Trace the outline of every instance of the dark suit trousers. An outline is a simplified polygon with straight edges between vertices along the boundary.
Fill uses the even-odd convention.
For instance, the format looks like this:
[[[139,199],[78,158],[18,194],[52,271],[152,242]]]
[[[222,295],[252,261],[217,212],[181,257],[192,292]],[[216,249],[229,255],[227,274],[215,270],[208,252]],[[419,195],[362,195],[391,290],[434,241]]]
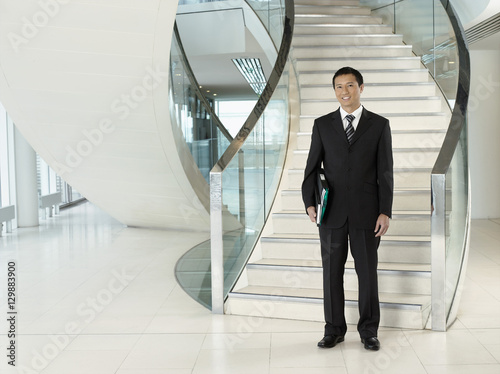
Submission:
[[[343,283],[345,263],[348,255],[348,237],[350,242],[351,252],[355,262],[355,269],[358,277],[359,305],[359,312],[360,316],[357,328],[361,338],[376,337],[380,320],[380,310],[378,294],[377,269],[378,257],[377,252],[380,241],[372,230],[350,228],[347,220],[343,227],[336,229],[320,227],[320,235],[323,272],[324,304],[325,324],[325,335],[345,335],[347,328],[345,317],[345,300]]]

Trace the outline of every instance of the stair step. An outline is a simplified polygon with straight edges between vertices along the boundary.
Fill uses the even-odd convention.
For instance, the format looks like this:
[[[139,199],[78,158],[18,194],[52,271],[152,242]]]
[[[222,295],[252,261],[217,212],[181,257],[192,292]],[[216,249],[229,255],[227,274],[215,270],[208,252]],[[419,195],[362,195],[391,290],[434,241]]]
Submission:
[[[322,268],[322,263],[321,259],[280,259],[265,258],[248,264],[248,269],[263,269],[267,267],[272,268],[282,267],[287,269],[304,268],[308,270],[311,268],[320,269]],[[385,272],[408,273],[423,273],[429,273],[431,269],[431,264],[398,263],[392,262],[386,263],[379,261],[378,264],[378,272]],[[353,270],[356,268],[353,260],[347,260],[344,268]]]
[[[322,24],[326,23],[337,24],[382,24],[382,18],[366,15],[356,15],[344,14],[338,15],[332,14],[320,14],[316,12],[306,13],[297,13],[296,9],[295,20],[295,25],[302,24]]]
[[[296,24],[294,28],[294,37],[309,35],[348,35],[369,36],[373,34],[393,34],[391,26],[376,24],[350,24],[320,23],[315,24]]]
[[[371,16],[371,10],[369,7],[353,6],[342,6],[320,5],[307,5],[295,4],[295,13],[300,15],[307,14],[337,15],[358,15]]]
[[[363,105],[366,109],[376,113],[386,113],[390,111],[397,113],[406,113],[410,112],[419,113],[426,113],[441,112],[441,99],[436,96],[430,96],[428,97],[394,97],[372,98],[363,98]],[[315,115],[318,117],[332,111],[332,108],[338,107],[338,101],[332,97],[332,99],[314,100],[301,100],[301,115]]]
[[[261,244],[263,257],[269,259],[294,259],[298,260],[313,259],[320,260],[321,256],[319,236],[316,231],[316,234],[304,235],[288,235],[285,237],[275,234],[261,238]],[[382,238],[378,251],[378,257],[380,262],[386,262],[426,264],[430,264],[430,238],[425,236],[391,236],[385,235]],[[348,259],[353,260],[350,252]]]
[[[449,119],[444,112],[422,113],[414,113],[410,112],[404,113],[379,113],[380,115],[390,120],[391,132],[399,131],[426,130],[447,130],[449,123]],[[314,122],[318,115],[300,115],[300,132],[311,132]],[[336,110],[335,106],[329,108],[330,111]],[[336,105],[338,108],[339,104]]]
[[[379,69],[372,69],[368,67],[358,69],[363,75],[365,83],[385,83],[408,82],[429,82],[429,74],[427,70],[419,67],[414,69],[399,69],[389,68],[385,65]],[[308,70],[300,70],[299,81],[301,85],[314,84],[321,84],[330,83],[335,72],[338,68],[336,69],[330,66],[324,69],[319,69],[317,66]],[[348,55],[351,59],[357,56],[353,53],[353,55]],[[342,65],[335,62],[335,66]],[[357,65],[358,61],[352,61]],[[353,48],[354,51],[359,48]]]
[[[406,168],[394,168],[394,182],[395,188],[423,188],[430,189],[430,181],[432,168],[404,167]],[[302,168],[293,168],[288,170],[288,187],[292,189],[300,189],[301,187],[304,175],[304,169],[302,165]]]
[[[295,0],[294,3],[296,5],[312,5],[333,6],[351,6],[355,7],[360,5],[359,0]]]
[[[260,316],[271,318],[280,318],[324,322],[322,291],[318,290],[305,290],[297,288],[260,287],[249,286],[230,293],[226,307],[226,312],[230,314]],[[388,294],[381,292],[379,294],[381,313],[380,325],[390,327],[420,329],[424,329],[430,310],[430,296],[399,294]],[[354,291],[345,291],[346,303],[346,321],[350,324],[357,324],[359,318],[358,305],[358,294]]]
[[[331,58],[366,57],[413,57],[412,47],[407,45],[374,46],[372,45],[358,45],[356,46],[324,46],[320,48],[312,46],[297,46],[293,48],[292,55],[292,59],[305,58]],[[328,72],[329,81],[332,74]],[[318,82],[326,82],[324,80]]]
[[[362,99],[371,98],[394,97],[409,97],[432,96],[436,95],[436,87],[434,83],[430,82],[409,82],[405,83],[365,83],[362,95]],[[335,96],[332,84],[319,84],[317,85],[301,85],[300,91],[301,95],[301,99],[306,100],[310,99],[315,100],[319,100]]]
[[[260,238],[261,259],[254,259],[246,268],[247,282],[242,281],[239,289],[230,293],[226,305],[226,313],[304,320],[323,321],[321,252],[317,226],[310,222],[304,210],[300,192],[314,119],[339,108],[331,83],[334,72],[344,66],[352,66],[361,71],[366,81],[361,103],[368,109],[390,119],[393,143],[395,189],[392,220],[388,233],[382,238],[378,251],[379,294],[381,303],[381,326],[423,329],[429,319],[431,282],[430,269],[431,254],[430,235],[430,175],[449,123],[449,114],[441,112],[442,102],[435,85],[418,57],[413,56],[412,47],[403,43],[401,35],[394,35],[390,26],[382,25],[382,17],[372,17],[369,7],[359,7],[359,1],[343,0],[295,0],[296,14],[292,57],[298,70],[301,102],[300,128],[285,179],[288,186],[282,185],[280,198],[281,210],[271,215],[267,232],[274,232]],[[357,298],[357,278],[351,253],[349,254],[345,272],[346,319],[348,323],[357,323],[359,316]]]
[[[430,236],[430,211],[394,211],[391,222],[387,235],[397,235]],[[281,212],[272,214],[274,234],[315,234],[318,229],[315,224],[311,223],[304,210],[293,212]]]
[[[381,34],[359,35],[355,34],[351,35],[336,35],[320,34],[294,35],[292,43],[293,46],[319,46],[342,45],[346,46],[369,45],[398,45],[402,44],[402,36],[393,34]]]
[[[447,130],[424,130],[420,131],[416,130],[415,131],[407,130],[392,130],[392,141],[397,147],[406,148],[415,148],[419,147],[424,148],[436,148],[441,147]],[[297,149],[302,150],[308,150],[310,146],[312,132],[299,132],[297,135]]]
[[[296,58],[297,69],[302,73],[308,71],[316,71],[329,69],[330,73],[329,79],[319,83],[324,84],[331,81],[334,73],[343,66],[352,66],[359,70],[363,74],[362,69],[375,69],[379,70],[388,69],[392,70],[397,69],[402,70],[419,69],[421,66],[420,58],[411,56],[409,57],[356,57],[334,58]],[[299,78],[300,84],[308,84],[305,82]],[[366,83],[373,83],[365,78]]]
[[[321,290],[323,285],[323,272],[320,261],[316,262],[312,260],[308,262],[312,265],[310,266],[301,266],[258,264],[248,264],[247,268],[248,284],[254,286],[269,286],[314,289]],[[424,269],[430,265],[423,265],[401,264],[410,267],[419,265],[422,270],[406,270],[392,269],[388,270],[378,269],[378,287],[380,292],[395,293],[401,293],[425,295],[430,294],[431,282],[430,271]],[[350,265],[346,263],[344,278],[344,289],[352,291],[358,290],[358,284],[357,275],[352,262]]]
[[[394,168],[407,168],[411,169],[418,168],[431,168],[433,167],[440,149],[439,148],[419,149],[399,149],[393,147]],[[306,164],[308,154],[308,150],[297,150],[293,152],[291,167],[298,169],[304,169]]]
[[[431,203],[430,195],[430,190],[395,190],[394,193],[393,210],[413,210],[420,211],[426,209],[430,209]],[[281,201],[282,211],[296,211],[304,208],[302,198],[301,190],[284,190],[281,195],[282,199]]]

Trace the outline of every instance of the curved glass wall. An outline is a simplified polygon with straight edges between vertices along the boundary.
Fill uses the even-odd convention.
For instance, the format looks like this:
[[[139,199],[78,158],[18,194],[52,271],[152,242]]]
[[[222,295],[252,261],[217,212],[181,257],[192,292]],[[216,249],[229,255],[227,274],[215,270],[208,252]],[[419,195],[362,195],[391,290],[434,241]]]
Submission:
[[[288,73],[285,67],[291,40],[290,20],[288,19],[287,46],[283,48],[285,21],[285,1],[245,1],[256,13],[266,30],[266,36],[274,47],[274,52],[268,55],[278,56],[274,69],[269,75],[266,87],[258,99],[247,120],[232,142],[223,143],[226,148],[220,147],[216,148],[221,152],[213,170],[220,170],[221,182],[214,187],[212,178],[210,185],[211,191],[218,188],[221,197],[217,216],[220,220],[220,225],[211,225],[219,230],[221,240],[217,243],[223,264],[213,272],[214,267],[210,257],[214,243],[213,239],[194,248],[181,258],[176,267],[176,275],[179,282],[190,295],[205,306],[212,308],[212,280],[214,274],[224,280],[220,290],[221,297],[225,298],[237,279],[255,245],[268,215],[278,187],[284,162],[288,136]],[[187,131],[183,129],[184,136],[191,130],[188,123]],[[235,152],[229,157],[227,156],[229,148]],[[225,162],[221,160],[229,160],[221,169],[217,167]],[[183,119],[179,116],[177,123],[181,123]],[[177,87],[177,93],[185,91]],[[184,86],[174,82],[173,86]],[[211,210],[215,202],[211,199]],[[192,4],[196,2],[190,1],[185,4]],[[181,59],[174,57],[173,61]]]
[[[444,331],[455,320],[460,296],[461,283],[464,277],[468,251],[470,224],[470,214],[467,141],[467,107],[469,91],[470,66],[468,49],[461,24],[448,0],[362,0],[361,4],[372,8],[373,14],[381,17],[384,23],[392,25],[395,33],[403,35],[404,42],[413,46],[413,52],[422,59],[422,63],[426,66],[443,93],[452,110],[452,118],[443,144],[433,169],[431,179],[432,196],[431,235],[432,265],[432,329]]]
[[[186,56],[176,27],[173,35],[170,59],[170,109],[172,124],[177,133],[181,134],[195,162],[208,183],[210,170],[228,146],[232,138],[214,113],[214,99],[203,96]],[[179,148],[184,144],[178,144]]]

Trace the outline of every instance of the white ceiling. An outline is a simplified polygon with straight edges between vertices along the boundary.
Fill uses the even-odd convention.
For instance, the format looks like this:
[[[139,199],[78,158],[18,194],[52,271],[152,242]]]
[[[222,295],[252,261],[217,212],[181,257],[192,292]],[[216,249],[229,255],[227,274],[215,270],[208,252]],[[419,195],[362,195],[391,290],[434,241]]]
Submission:
[[[231,58],[260,58],[266,78],[270,75],[273,62],[269,56],[276,51],[269,51],[271,42],[262,24],[244,2],[232,2],[229,8],[227,2],[220,2],[199,4],[195,7],[191,6],[179,6],[178,13],[176,19],[183,45],[196,78],[205,91],[210,90],[210,95],[217,94],[216,98],[221,100],[228,99],[247,99],[256,100],[257,96],[232,62]],[[259,36],[260,43],[256,40]],[[267,38],[261,38],[262,34]]]

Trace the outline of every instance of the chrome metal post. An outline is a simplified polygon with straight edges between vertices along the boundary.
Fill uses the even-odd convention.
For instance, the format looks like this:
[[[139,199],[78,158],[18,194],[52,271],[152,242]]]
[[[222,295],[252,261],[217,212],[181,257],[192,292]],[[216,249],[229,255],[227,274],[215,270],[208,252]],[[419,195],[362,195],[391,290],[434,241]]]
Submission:
[[[238,165],[239,171],[238,175],[239,181],[239,220],[243,227],[245,226],[246,217],[245,216],[246,212],[245,201],[245,162],[244,153],[241,149],[238,153]]]
[[[210,173],[210,211],[211,233],[211,271],[212,305],[212,313],[217,314],[224,314],[224,279],[223,256],[223,234],[222,211],[222,170],[213,170],[217,168],[217,164]]]
[[[445,174],[432,174],[431,179],[432,206],[431,225],[431,271],[432,275],[431,282],[431,304],[432,330],[441,331],[446,331],[446,230],[446,183]]]

